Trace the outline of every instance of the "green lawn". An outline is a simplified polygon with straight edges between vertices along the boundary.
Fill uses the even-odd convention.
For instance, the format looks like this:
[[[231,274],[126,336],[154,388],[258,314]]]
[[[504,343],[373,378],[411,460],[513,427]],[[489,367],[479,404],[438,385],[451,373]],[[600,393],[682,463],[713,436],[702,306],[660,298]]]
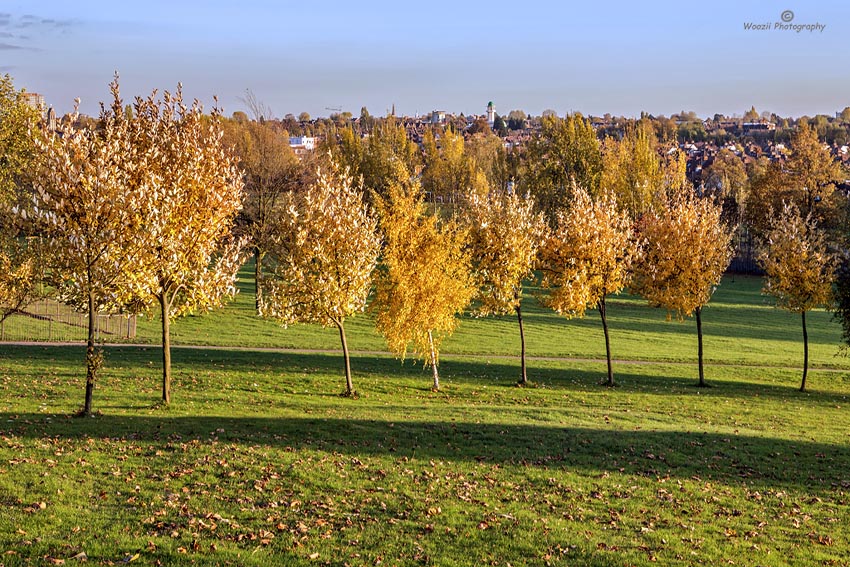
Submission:
[[[600,387],[604,362],[568,360],[559,357],[598,358],[604,355],[599,320],[563,321],[528,302],[527,328],[534,388],[515,388],[519,361],[503,356],[519,348],[514,320],[464,320],[457,335],[445,343],[442,367],[443,392],[431,393],[428,369],[362,351],[384,349],[367,316],[351,320],[352,367],[359,400],[338,397],[344,383],[337,353],[229,350],[225,347],[284,346],[305,349],[337,349],[335,331],[311,327],[280,328],[251,316],[252,297],[246,293],[222,312],[180,320],[174,327],[178,343],[226,345],[220,349],[175,348],[174,402],[170,408],[154,408],[159,395],[159,349],[110,346],[93,405],[102,415],[88,420],[67,417],[83,403],[83,347],[2,346],[0,356],[0,566],[75,564],[73,557],[85,552],[89,564],[200,565],[695,565],[846,565],[850,538],[849,361],[835,356],[840,331],[825,312],[811,316],[812,362],[809,393],[797,393],[801,353],[799,319],[768,306],[754,278],[726,278],[704,316],[710,389],[694,388],[694,322],[676,323],[629,296],[613,300],[610,311],[615,358],[618,389]],[[140,325],[140,336],[155,339],[155,322]]]

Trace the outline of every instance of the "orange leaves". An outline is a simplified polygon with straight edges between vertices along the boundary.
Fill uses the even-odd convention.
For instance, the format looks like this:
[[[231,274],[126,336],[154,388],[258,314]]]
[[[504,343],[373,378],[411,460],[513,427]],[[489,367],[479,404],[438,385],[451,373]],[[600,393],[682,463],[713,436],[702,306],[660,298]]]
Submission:
[[[709,200],[687,195],[681,195],[670,200],[658,211],[652,211],[643,216],[638,224],[638,233],[643,241],[642,259],[636,270],[632,289],[647,299],[651,305],[664,308],[680,317],[688,316],[708,302],[731,258],[731,235],[721,220],[721,208]]]
[[[825,234],[820,230],[811,214],[803,217],[795,205],[786,203],[781,213],[775,218],[766,235],[759,254],[759,262],[766,272],[765,292],[776,297],[778,306],[793,312],[800,313],[831,302],[831,284],[837,259],[828,249]]]

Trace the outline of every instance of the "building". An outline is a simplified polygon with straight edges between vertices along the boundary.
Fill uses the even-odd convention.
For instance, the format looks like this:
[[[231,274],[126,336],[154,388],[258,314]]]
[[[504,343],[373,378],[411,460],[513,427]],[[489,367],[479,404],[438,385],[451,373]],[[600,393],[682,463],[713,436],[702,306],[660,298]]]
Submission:
[[[495,120],[495,108],[494,104],[491,100],[487,106],[487,119],[489,126],[493,127]]]
[[[298,136],[300,137],[289,137],[289,144],[296,156],[301,156],[311,152],[315,149],[316,138],[314,137]]]
[[[46,107],[45,102],[43,95],[36,93],[24,92],[23,95],[25,103],[31,108],[41,113],[45,111]]]

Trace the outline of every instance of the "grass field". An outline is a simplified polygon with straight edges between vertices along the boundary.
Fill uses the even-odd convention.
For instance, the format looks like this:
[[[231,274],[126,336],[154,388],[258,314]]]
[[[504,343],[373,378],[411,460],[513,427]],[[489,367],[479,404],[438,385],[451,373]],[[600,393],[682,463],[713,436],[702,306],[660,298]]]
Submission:
[[[349,331],[358,400],[342,399],[341,361],[336,353],[241,350],[252,346],[337,349],[335,331],[308,327],[281,328],[251,317],[252,297],[247,293],[224,311],[179,321],[174,327],[177,343],[225,345],[220,349],[175,348],[174,404],[158,409],[158,348],[111,347],[94,397],[98,418],[68,418],[81,404],[84,386],[82,347],[2,346],[0,356],[0,566],[74,564],[83,552],[90,564],[201,565],[700,565],[847,565],[850,546],[850,419],[847,415],[850,363],[836,354],[840,331],[825,312],[811,315],[812,362],[809,393],[797,393],[801,353],[799,319],[768,306],[755,279],[725,280],[704,316],[710,389],[696,389],[694,322],[678,323],[626,296],[612,301],[610,312],[618,389],[599,387],[605,364],[595,359],[604,355],[598,319],[566,322],[529,303],[527,324],[533,388],[515,388],[519,361],[507,355],[519,347],[514,320],[464,320],[457,335],[444,344],[443,392],[431,393],[428,369],[371,352],[385,348],[366,317],[352,319]],[[155,324],[142,323],[141,338],[155,341]]]

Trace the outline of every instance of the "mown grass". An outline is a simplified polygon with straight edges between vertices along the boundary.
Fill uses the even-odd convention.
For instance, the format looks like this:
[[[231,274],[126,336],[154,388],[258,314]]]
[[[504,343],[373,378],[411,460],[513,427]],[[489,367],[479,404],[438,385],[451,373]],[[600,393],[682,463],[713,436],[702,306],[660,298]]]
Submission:
[[[94,398],[95,419],[69,418],[81,404],[84,388],[83,347],[1,346],[0,360],[0,566],[73,564],[82,552],[90,564],[207,565],[714,565],[846,565],[850,542],[850,436],[848,360],[835,356],[840,331],[823,311],[810,315],[813,364],[809,392],[799,394],[800,330],[797,318],[769,306],[755,277],[726,279],[704,315],[710,389],[696,389],[694,322],[677,323],[628,295],[616,298],[610,308],[614,354],[619,388],[599,387],[605,368],[604,355],[598,319],[563,321],[530,300],[526,306],[532,388],[516,388],[518,342],[515,319],[464,320],[457,334],[443,345],[442,392],[431,392],[429,370],[373,352],[385,349],[367,314],[348,324],[357,400],[338,397],[343,385],[336,332],[311,326],[284,328],[254,317],[250,282],[242,280],[243,293],[223,311],[181,320],[174,327],[176,343],[223,347],[174,349],[174,403],[159,408],[159,348],[109,347]],[[156,342],[156,321],[140,324],[141,339]],[[291,347],[301,352],[249,350],[245,347]]]
[[[773,307],[772,298],[761,295],[762,278],[730,275],[725,277],[703,314],[706,360],[715,363],[769,366],[802,366],[802,331],[799,316]],[[239,280],[240,293],[224,309],[178,319],[172,326],[173,344],[191,345],[338,350],[340,346],[337,331],[314,325],[299,325],[283,328],[275,322],[257,318],[254,308],[254,288],[248,269],[244,269]],[[625,360],[663,361],[696,361],[696,330],[693,318],[682,321],[670,320],[664,310],[651,308],[640,298],[624,294],[610,298],[608,311],[613,357]],[[589,311],[585,319],[567,320],[541,305],[535,288],[529,288],[523,305],[528,355],[539,357],[605,358],[601,324],[596,311]],[[520,350],[516,318],[511,316],[476,319],[467,315],[454,335],[443,343],[442,352],[448,354],[516,356]],[[814,366],[850,369],[850,359],[837,355],[840,342],[840,328],[826,311],[816,310],[807,315],[811,345],[810,360]],[[349,349],[363,351],[385,351],[385,340],[375,331],[373,318],[367,312],[346,321]],[[138,335],[133,341],[159,344],[159,319],[139,320]]]
[[[158,408],[158,349],[107,348],[107,366],[96,391],[95,406],[103,415],[90,419],[69,418],[83,396],[82,347],[6,347],[0,359],[0,503],[0,565],[51,564],[84,553],[92,565],[127,562],[169,565],[630,565],[659,564],[844,565],[850,540],[850,454],[847,409],[850,381],[844,371],[814,370],[811,393],[795,392],[797,372],[781,368],[710,367],[714,389],[695,389],[690,366],[666,362],[619,365],[620,388],[599,387],[605,366],[597,362],[535,361],[536,388],[515,388],[516,361],[451,355],[443,360],[444,392],[430,392],[428,371],[384,356],[354,356],[358,400],[337,397],[342,388],[340,361],[332,354],[186,349],[175,350],[175,400],[170,408]]]

